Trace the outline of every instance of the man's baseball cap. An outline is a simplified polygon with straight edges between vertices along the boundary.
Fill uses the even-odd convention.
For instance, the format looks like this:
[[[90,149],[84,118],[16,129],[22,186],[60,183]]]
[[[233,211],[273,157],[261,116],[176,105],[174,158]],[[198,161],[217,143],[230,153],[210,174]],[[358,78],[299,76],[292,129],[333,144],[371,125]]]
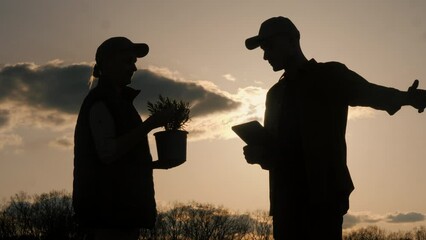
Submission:
[[[96,62],[101,62],[105,59],[111,57],[120,52],[128,52],[135,55],[138,59],[145,56],[149,53],[149,48],[147,44],[143,43],[134,43],[125,37],[113,37],[106,40],[97,48],[96,55]]]
[[[262,42],[268,39],[279,35],[283,35],[296,38],[296,39],[300,39],[300,34],[298,30],[295,25],[291,21],[291,20],[285,17],[279,16],[278,17],[274,17],[267,20],[262,23],[259,30],[259,34],[250,38],[246,39],[245,45],[247,49],[252,50],[260,46]]]

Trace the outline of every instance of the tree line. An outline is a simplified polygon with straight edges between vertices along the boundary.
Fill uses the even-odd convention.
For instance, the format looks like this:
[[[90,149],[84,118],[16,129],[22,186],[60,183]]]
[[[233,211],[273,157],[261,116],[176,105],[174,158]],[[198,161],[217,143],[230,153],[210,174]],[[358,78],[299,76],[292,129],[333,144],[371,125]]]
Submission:
[[[159,211],[155,228],[151,230],[141,230],[140,240],[151,239],[177,240],[183,239],[206,240],[210,239],[233,240],[242,239],[265,240],[272,239],[272,226],[270,218],[265,211],[257,211],[245,214],[234,213],[223,207],[199,203],[191,202],[187,204],[175,203],[168,207]],[[83,233],[78,227],[73,217],[72,201],[71,194],[63,191],[52,191],[52,192],[31,196],[23,192],[14,195],[6,202],[0,205],[0,240],[7,240],[17,239],[24,240],[59,240],[63,239],[78,240],[83,239]]]
[[[266,211],[255,211],[243,214],[233,212],[223,207],[210,204],[191,202],[186,204],[180,203],[174,203],[170,206],[159,210],[158,216],[155,228],[151,230],[142,230],[140,234],[140,240],[150,239],[167,240],[272,240],[272,220]],[[83,239],[83,233],[78,227],[73,218],[72,199],[69,193],[62,191],[52,191],[52,192],[31,196],[23,192],[16,194],[0,205],[0,240],[78,240]],[[389,233],[375,226],[368,227],[345,233],[344,240],[426,240],[426,227],[420,227],[407,232]]]

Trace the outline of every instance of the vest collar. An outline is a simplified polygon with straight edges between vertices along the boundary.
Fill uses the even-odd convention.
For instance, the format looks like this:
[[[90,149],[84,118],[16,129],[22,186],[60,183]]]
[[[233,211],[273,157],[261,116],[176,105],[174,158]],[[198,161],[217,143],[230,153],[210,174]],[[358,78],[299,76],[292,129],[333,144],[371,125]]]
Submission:
[[[126,86],[125,86],[122,91],[119,95],[114,89],[114,88],[107,84],[103,83],[104,84],[98,84],[95,88],[99,95],[99,96],[116,99],[117,98],[123,98],[132,101],[138,96],[141,91],[141,90],[134,89],[130,87]]]

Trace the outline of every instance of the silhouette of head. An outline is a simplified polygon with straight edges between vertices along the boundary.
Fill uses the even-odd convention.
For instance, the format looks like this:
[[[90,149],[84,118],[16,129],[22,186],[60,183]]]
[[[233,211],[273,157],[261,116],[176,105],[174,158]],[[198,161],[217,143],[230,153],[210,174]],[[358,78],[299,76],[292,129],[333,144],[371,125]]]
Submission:
[[[284,36],[298,40],[300,39],[300,34],[296,26],[292,23],[290,19],[280,16],[278,17],[274,17],[267,20],[262,23],[259,30],[259,34],[250,38],[246,39],[245,44],[248,50],[252,50],[260,46],[264,41],[268,40],[277,36]]]
[[[267,60],[273,68],[274,71],[278,71],[287,68],[295,57],[300,56],[301,52],[299,43],[300,37],[300,33],[293,23],[287,18],[280,16],[268,19],[261,24],[258,35],[246,39],[245,44],[248,50],[252,50],[261,47],[264,52],[264,60]]]
[[[96,62],[93,73],[93,76],[97,78],[104,78],[115,81],[120,85],[125,85],[129,84],[133,74],[137,69],[135,65],[137,59],[146,56],[149,51],[148,45],[144,43],[134,43],[124,37],[113,37],[104,41],[97,49],[95,58]]]

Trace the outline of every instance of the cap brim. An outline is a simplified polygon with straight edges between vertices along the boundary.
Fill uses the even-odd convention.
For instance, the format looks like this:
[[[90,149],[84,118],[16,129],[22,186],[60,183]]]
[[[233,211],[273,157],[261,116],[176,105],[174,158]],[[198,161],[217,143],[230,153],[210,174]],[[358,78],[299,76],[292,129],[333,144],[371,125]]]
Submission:
[[[245,45],[247,49],[252,50],[258,48],[260,45],[261,40],[259,36],[255,36],[247,39],[246,38]]]
[[[147,55],[149,51],[149,46],[147,44],[143,43],[134,43],[133,46],[134,50],[133,48],[135,55],[136,53],[136,57],[141,58]]]

